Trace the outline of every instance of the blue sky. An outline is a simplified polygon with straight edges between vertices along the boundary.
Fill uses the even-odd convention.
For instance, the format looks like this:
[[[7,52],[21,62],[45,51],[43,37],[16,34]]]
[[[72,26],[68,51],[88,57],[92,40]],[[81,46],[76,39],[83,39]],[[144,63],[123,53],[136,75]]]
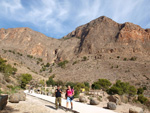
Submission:
[[[143,28],[150,28],[150,0],[0,0],[0,28],[5,28],[28,27],[36,31],[38,31],[46,35],[47,36],[56,38],[60,38],[66,35],[77,27],[86,23],[101,16],[106,16],[114,20],[119,23],[130,22],[140,25]]]

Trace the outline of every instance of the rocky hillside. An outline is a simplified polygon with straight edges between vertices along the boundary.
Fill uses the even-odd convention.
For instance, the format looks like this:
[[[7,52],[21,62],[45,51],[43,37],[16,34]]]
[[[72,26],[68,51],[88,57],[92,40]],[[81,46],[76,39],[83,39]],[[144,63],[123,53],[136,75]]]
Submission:
[[[19,73],[25,70],[30,72],[34,73],[35,77],[40,76],[47,78],[53,74],[57,75],[55,79],[59,79],[65,81],[69,81],[80,82],[87,81],[91,83],[96,80],[100,78],[105,78],[110,80],[113,82],[118,79],[130,82],[138,87],[141,86],[146,86],[149,90],[150,86],[150,56],[149,58],[150,50],[150,29],[144,29],[139,26],[132,23],[128,23],[121,24],[117,23],[109,18],[103,16],[96,19],[84,25],[80,26],[66,36],[61,39],[56,39],[48,37],[38,32],[32,30],[28,28],[20,28],[0,29],[0,55],[4,58],[8,60],[8,62],[12,64],[20,70]]]

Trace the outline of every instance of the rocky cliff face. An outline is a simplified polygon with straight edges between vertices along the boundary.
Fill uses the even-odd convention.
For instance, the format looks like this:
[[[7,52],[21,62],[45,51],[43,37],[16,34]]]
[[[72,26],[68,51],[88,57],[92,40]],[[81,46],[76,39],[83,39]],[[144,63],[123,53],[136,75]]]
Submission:
[[[69,58],[74,56],[74,50],[78,42],[78,39],[60,40],[59,40],[45,36],[44,34],[34,31],[29,28],[21,28],[3,29],[4,28],[0,29],[0,48],[8,50],[14,50],[18,52],[20,52],[24,54],[31,55],[35,57],[39,57],[46,61],[51,62],[53,62],[59,60],[69,59]]]
[[[88,54],[103,53],[122,52],[132,53],[135,52],[149,52],[148,48],[150,47],[149,43],[150,41],[150,34],[149,29],[146,29],[146,30],[137,25],[130,23],[119,24],[112,20],[108,18],[103,16],[104,17],[97,18],[97,19],[90,22],[89,23],[79,27],[74,31],[68,34],[65,38],[74,37],[80,38],[81,39],[79,49],[78,47],[78,52],[82,54]]]

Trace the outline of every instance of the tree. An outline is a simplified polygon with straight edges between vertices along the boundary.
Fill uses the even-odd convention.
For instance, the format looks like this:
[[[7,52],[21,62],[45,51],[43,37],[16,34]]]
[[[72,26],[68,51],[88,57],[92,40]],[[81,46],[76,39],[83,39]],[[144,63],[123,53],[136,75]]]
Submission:
[[[30,74],[25,73],[27,74],[22,74],[21,77],[21,88],[25,89],[27,83],[28,84],[32,79],[32,75]]]
[[[136,94],[136,88],[135,87],[130,85],[130,84],[126,82],[121,82],[119,79],[118,82],[117,80],[115,84],[113,84],[113,86],[111,88],[106,91],[110,94],[120,94],[118,95],[128,94],[132,96]]]
[[[49,77],[49,78],[46,82],[47,86],[51,86],[49,85],[55,86],[56,82],[52,79],[56,76],[55,75],[54,73],[53,75]]]
[[[143,88],[138,88],[137,94],[139,94],[137,95],[143,94],[144,90]]]
[[[40,80],[39,83],[42,87],[43,86],[45,85],[45,81],[44,80]]]
[[[139,101],[143,104],[147,102],[149,100],[147,98],[142,95],[139,95],[138,97],[138,101]]]
[[[93,83],[92,85],[92,89],[101,89],[106,90],[111,86],[111,82],[109,80],[105,79],[99,79],[98,81]]]
[[[128,94],[131,96],[135,96],[137,92],[136,88],[134,86],[130,86],[129,89]]]
[[[90,88],[90,84],[88,82],[84,82],[84,85],[89,88]]]

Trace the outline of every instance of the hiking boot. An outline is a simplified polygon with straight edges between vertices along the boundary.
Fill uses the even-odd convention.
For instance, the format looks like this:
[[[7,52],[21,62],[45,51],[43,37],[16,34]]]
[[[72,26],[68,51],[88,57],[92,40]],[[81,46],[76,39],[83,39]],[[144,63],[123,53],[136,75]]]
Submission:
[[[71,110],[73,110],[73,107],[71,105]]]

